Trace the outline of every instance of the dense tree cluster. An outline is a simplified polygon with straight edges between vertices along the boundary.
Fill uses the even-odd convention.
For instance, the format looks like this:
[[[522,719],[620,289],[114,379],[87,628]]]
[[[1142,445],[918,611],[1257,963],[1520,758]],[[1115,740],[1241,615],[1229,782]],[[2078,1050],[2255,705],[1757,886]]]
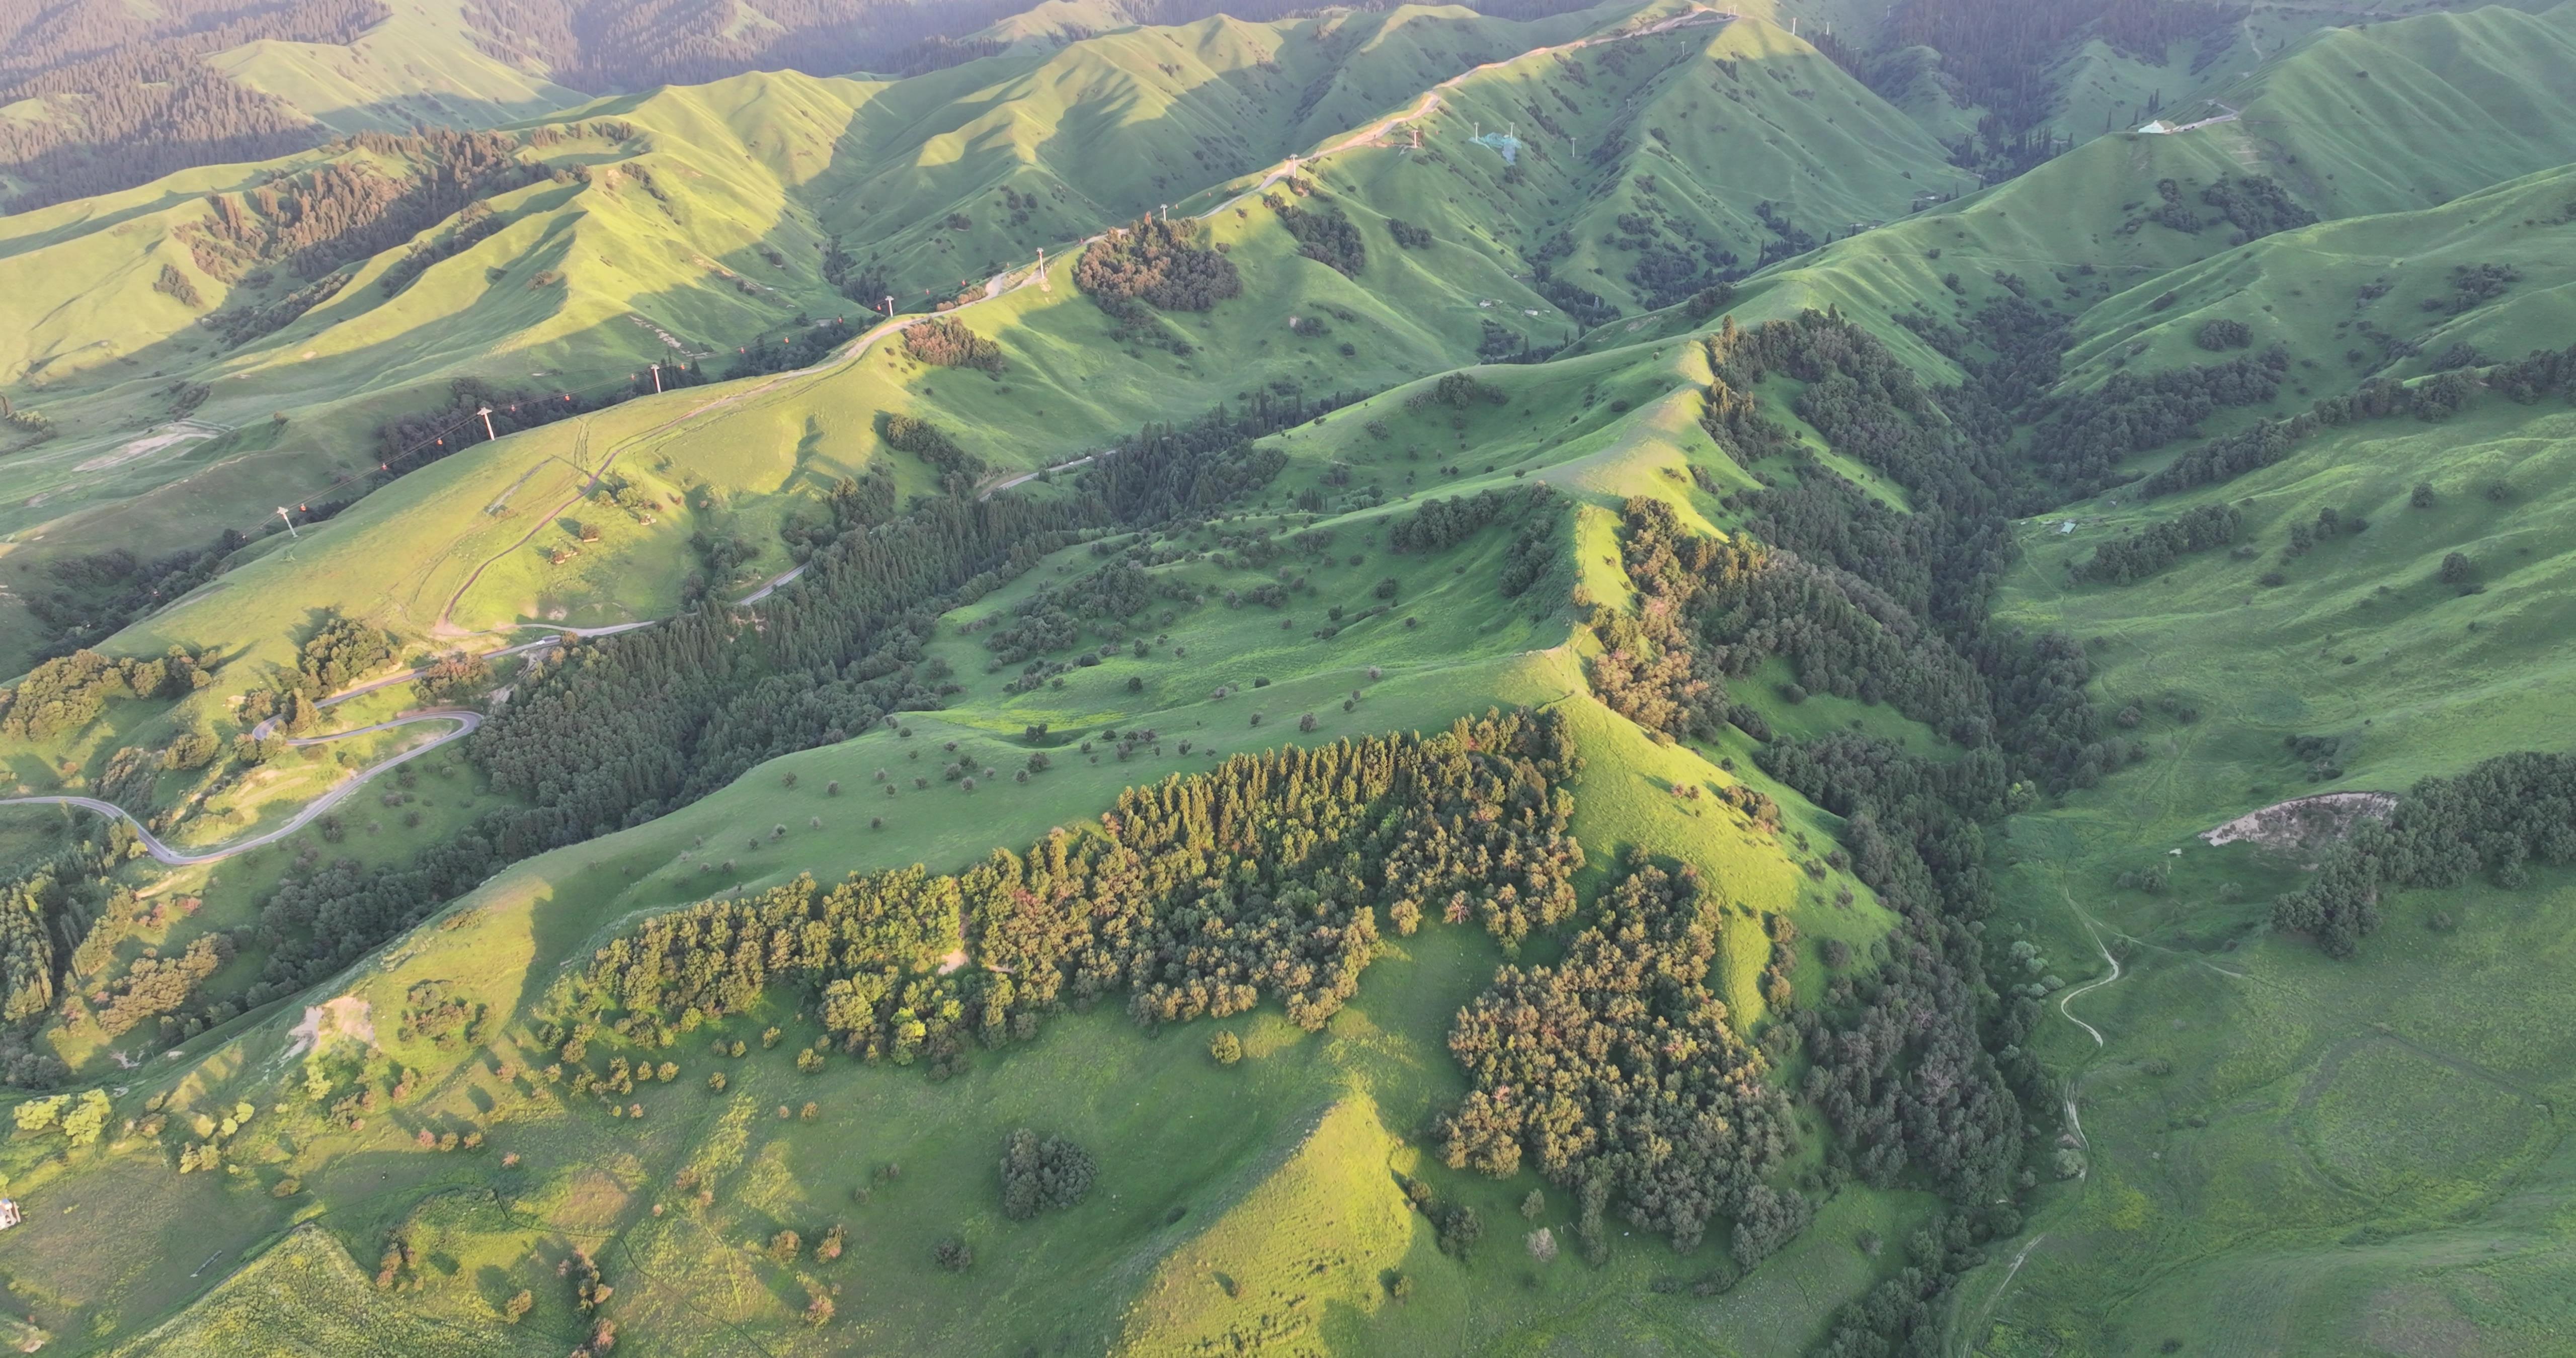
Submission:
[[[1141,524],[1179,516],[1203,516],[1271,482],[1286,465],[1286,455],[1276,448],[1256,445],[1250,441],[1346,405],[1351,398],[1340,391],[1317,403],[1292,390],[1283,400],[1269,392],[1256,392],[1239,414],[1221,406],[1190,423],[1149,424],[1079,473],[1079,488],[1100,497],[1110,514],[1120,523]]]
[[[2019,1232],[2021,1214],[2007,1203],[1976,1210],[1940,1213],[1909,1239],[1905,1264],[1858,1299],[1836,1310],[1826,1339],[1812,1351],[1816,1358],[1938,1358],[1948,1350],[1949,1294],[1965,1274],[1988,1262],[1982,1243]]]
[[[1985,682],[1968,660],[1951,650],[1939,633],[1863,579],[1782,551],[1702,538],[1683,529],[1669,505],[1640,496],[1623,511],[1623,561],[1642,598],[1637,614],[1599,607],[1592,622],[1606,649],[1594,666],[1593,683],[1608,705],[1646,726],[1674,735],[1713,740],[1726,721],[1747,719],[1729,701],[1723,679],[1745,677],[1774,656],[1788,660],[1803,689],[1893,705],[1964,745],[1977,746],[1993,739]]]
[[[514,134],[428,130],[410,135],[363,133],[340,144],[344,157],[242,192],[210,195],[207,216],[179,230],[201,272],[230,283],[244,283],[265,266],[279,266],[307,281],[318,280],[344,265],[382,253],[483,198],[548,177],[549,168],[521,158],[526,144]],[[397,177],[378,167],[383,161],[408,170]]]
[[[2315,875],[2303,886],[2276,899],[2272,916],[2275,928],[2309,933],[2332,956],[2347,956],[2380,924],[2382,894],[2399,889],[2457,887],[2484,873],[2503,886],[2518,887],[2528,882],[2528,862],[2560,867],[2576,860],[2576,755],[2524,751],[2487,760],[2456,776],[2427,778],[2414,785],[2385,821],[2362,820],[2345,840],[2330,849]]]
[[[1740,331],[1729,323],[1712,342],[1712,432],[1731,453],[1790,459],[1797,474],[1728,498],[1763,547],[1698,539],[1661,505],[1633,504],[1622,518],[1625,562],[1642,601],[1634,616],[1603,609],[1594,622],[1610,653],[1593,675],[1609,700],[1674,733],[1704,736],[1729,717],[1764,743],[1758,758],[1772,775],[1845,820],[1853,869],[1903,920],[1875,958],[1806,1000],[1774,984],[1779,1026],[1763,1036],[1764,1050],[1805,1048],[1811,1063],[1805,1089],[1834,1127],[1827,1177],[1853,1173],[1880,1185],[1927,1184],[1962,1206],[1953,1249],[1932,1248],[1839,1321],[1835,1352],[1877,1353],[1888,1339],[1937,1334],[1940,1299],[1986,1234],[2018,1228],[2008,1199],[2024,1153],[2021,1102],[2042,1096],[2041,1071],[2022,1046],[2040,1012],[2031,986],[2001,992],[1986,978],[1980,922],[1992,907],[1983,827],[2030,795],[2029,781],[2060,788],[2089,782],[2134,756],[2130,742],[2104,735],[2083,690],[2090,670],[2071,640],[1999,632],[1986,621],[1985,599],[2014,554],[2010,520],[2049,501],[2004,449],[2056,378],[2058,322],[2018,299],[1977,318],[1993,357],[1967,356],[1968,333],[1926,319],[1917,333],[1966,360],[1970,384],[1933,400],[1867,336],[1827,313]],[[1866,737],[1777,738],[1756,713],[1728,703],[1724,683],[1778,655],[1809,685],[1889,704],[1935,726],[1966,752],[1936,760]],[[1915,512],[1890,512],[1763,422],[1752,393],[1774,371],[1803,383],[1794,408],[1832,444],[1905,488]],[[1775,979],[1789,945],[1773,932]]]
[[[61,907],[61,887],[50,871],[41,871],[0,886],[0,1021],[16,1023],[44,1014],[54,1002],[58,972],[52,919]]]
[[[737,357],[725,374],[729,379],[791,370],[813,365],[859,332],[846,318],[837,318],[805,325],[778,336],[761,336],[738,348]]]
[[[478,47],[509,65],[545,69],[556,82],[594,93],[711,82],[748,71],[790,69],[828,76],[863,70],[915,76],[1002,50],[1002,41],[965,37],[1025,8],[1024,0],[957,0],[953,3],[885,3],[881,0],[756,0],[739,11],[719,13],[674,0],[475,0],[464,10]]]
[[[1443,375],[1428,385],[1408,395],[1405,402],[1407,410],[1422,410],[1434,404],[1464,411],[1480,404],[1498,406],[1507,404],[1510,398],[1507,391],[1470,373],[1454,371]]]
[[[1205,311],[1242,291],[1238,268],[1221,252],[1202,242],[1203,230],[1187,220],[1176,226],[1167,218],[1148,217],[1112,230],[1090,243],[1076,264],[1075,284],[1105,310],[1123,316],[1122,303],[1140,302],[1166,310]]]
[[[509,220],[495,213],[484,199],[476,199],[460,209],[450,230],[432,239],[415,241],[400,258],[386,268],[378,279],[379,290],[388,296],[398,295],[432,266],[460,254],[496,234],[509,225]]]
[[[327,619],[299,649],[296,677],[301,688],[315,696],[330,696],[395,659],[394,638],[378,626],[334,615]]]
[[[1060,1137],[1041,1137],[1031,1129],[1019,1128],[1006,1137],[1000,1169],[1004,1215],[1013,1220],[1029,1220],[1043,1211],[1065,1210],[1077,1205],[1086,1197],[1098,1170],[1092,1156],[1075,1143]]]
[[[2212,318],[2198,327],[2194,334],[2194,343],[2201,349],[2212,352],[2222,352],[2250,347],[2253,339],[2251,328],[2243,322],[2229,318]]]
[[[953,317],[936,316],[908,324],[902,333],[905,352],[916,361],[935,366],[967,367],[998,375],[1004,370],[1005,364],[999,344],[977,334]]]
[[[1697,645],[1692,630],[1692,608],[1703,593],[1740,591],[1747,577],[1764,567],[1761,549],[1743,540],[1719,540],[1684,531],[1675,510],[1660,500],[1640,497],[1628,501],[1623,514],[1623,560],[1642,600],[1636,613],[1597,604],[1589,623],[1603,646],[1591,667],[1590,682],[1607,707],[1650,730],[1704,740],[1715,740],[1732,714],[1722,675],[1713,655]]]
[[[238,304],[199,318],[199,324],[214,333],[226,348],[238,347],[280,331],[335,296],[355,277],[352,271],[335,272],[277,297]]]
[[[1970,745],[1985,727],[2027,775],[2055,789],[2088,784],[2135,755],[2131,743],[2105,736],[2083,688],[2091,669],[2080,648],[2060,635],[1999,634],[1986,623],[1986,600],[2018,551],[2010,520],[2049,502],[2004,451],[2017,419],[2053,379],[2055,329],[2035,307],[1990,306],[1979,319],[2003,356],[1970,366],[1970,386],[1943,394],[1966,413],[1954,420],[1873,337],[1836,315],[1816,312],[1742,331],[1728,322],[1710,344],[1712,364],[1730,390],[1747,391],[1773,370],[1806,383],[1792,407],[1832,443],[1905,488],[1915,508],[1909,515],[1888,508],[1800,449],[1797,478],[1728,497],[1755,536],[1841,574],[1825,578],[1853,607],[1883,632],[1892,616],[1912,615],[1930,628],[1862,642],[1847,636],[1843,653],[1891,658],[1868,672],[1871,690]],[[1981,701],[1964,675],[1937,654],[1946,644],[1984,681]],[[1833,691],[1859,693],[1864,678],[1852,672]],[[1853,592],[1845,576],[1885,597],[1875,603]],[[1795,635],[1808,625],[1790,617],[1783,635]]]
[[[1299,254],[1324,264],[1355,280],[1366,266],[1366,244],[1358,228],[1339,207],[1317,194],[1314,209],[1301,208],[1273,193],[1264,195],[1264,204],[1275,212],[1284,227],[1299,244]]]
[[[157,1017],[162,1035],[185,1038],[242,1011],[238,1001],[208,998],[203,982],[233,954],[242,930],[199,936],[175,957],[165,959],[157,947],[146,947],[122,976],[115,974],[122,946],[142,935],[167,933],[199,906],[198,898],[174,895],[142,896],[116,878],[118,865],[142,852],[136,836],[123,822],[107,822],[99,832],[0,886],[0,1021],[32,1027],[56,1004],[67,1018],[87,1012],[117,1034]],[[26,1027],[0,1031],[0,1080],[20,1086],[49,1084],[66,1073],[48,1046],[32,1042]]]
[[[984,460],[963,448],[945,430],[926,420],[891,412],[880,414],[878,432],[885,445],[918,458],[936,474],[943,493],[961,498],[972,492],[978,478],[988,469]]]
[[[2267,176],[2224,177],[2201,192],[2202,203],[2219,209],[2227,221],[2236,228],[2234,242],[2240,245],[2280,231],[2316,224],[2318,217],[2292,199],[2278,182]]]
[[[177,1012],[195,998],[202,983],[235,955],[233,935],[222,931],[198,936],[176,958],[161,958],[150,948],[104,990],[107,1000],[94,1015],[102,1030],[111,1037],[120,1036],[148,1020]]]
[[[1474,496],[1449,497],[1427,501],[1411,515],[1396,523],[1389,533],[1389,549],[1398,553],[1438,553],[1469,539],[1504,517],[1527,492],[1486,490]]]
[[[38,665],[14,688],[0,689],[0,733],[38,741],[84,727],[98,716],[108,699],[120,696],[147,699],[182,695],[209,682],[212,670],[203,657],[194,657],[174,646],[163,659],[112,658],[86,649]]]
[[[2242,528],[2242,514],[2235,507],[2221,504],[2200,506],[2099,546],[2092,557],[2072,569],[2077,580],[2126,585],[2156,574],[2186,554],[2202,552],[2233,544]]]
[[[2476,265],[2455,266],[2451,275],[2452,292],[2448,297],[2427,297],[2421,305],[2424,310],[2455,316],[2463,314],[2505,294],[2522,276],[2517,268],[2505,264],[2484,263]]]
[[[828,890],[806,879],[750,898],[721,898],[655,918],[604,948],[561,1000],[564,1021],[595,1021],[614,1007],[633,1020],[693,1027],[752,1007],[771,984],[795,984],[817,999],[825,1028],[844,1050],[872,1059],[956,1061],[975,1040],[991,1046],[1032,1036],[1044,1014],[1125,990],[1131,1015],[1147,1025],[1239,1013],[1270,997],[1311,1030],[1340,1010],[1378,948],[1380,911],[1399,933],[1412,933],[1428,910],[1453,923],[1474,919],[1509,944],[1565,918],[1575,906],[1570,879],[1583,857],[1568,832],[1573,751],[1557,716],[1499,713],[1435,736],[1400,735],[1233,757],[1212,772],[1127,790],[1096,827],[1054,831],[1022,855],[1002,850],[961,875],[930,875],[918,867],[856,877]],[[944,971],[939,960],[962,948],[977,965]]]
[[[153,285],[153,290],[169,296],[192,309],[203,309],[205,299],[191,278],[174,264],[165,261]]]
[[[1942,72],[1961,85],[1960,102],[1988,109],[1998,125],[1988,133],[2019,132],[2045,120],[2056,110],[2057,92],[2048,78],[2064,48],[2091,29],[2125,50],[2162,62],[2166,44],[2235,24],[2245,11],[2238,7],[2181,0],[1906,0],[1889,15],[1889,48],[1928,47],[1939,52]],[[1888,76],[1902,78],[1901,62]]]
[[[1714,378],[1706,393],[1699,423],[1724,453],[1740,466],[1748,468],[1766,458],[1793,453],[1797,443],[1784,427],[1761,413],[1758,400],[1748,392],[1737,391],[1722,376]]]
[[[496,854],[492,841],[473,830],[421,852],[410,861],[373,870],[349,858],[323,863],[300,860],[261,907],[254,938],[269,949],[260,977],[244,992],[243,1003],[252,1007],[291,994],[336,971],[387,938],[420,921],[445,902],[481,883],[508,860]]]
[[[812,557],[798,588],[763,601],[760,628],[729,611],[700,611],[654,629],[568,646],[559,660],[522,679],[513,702],[486,725],[472,752],[501,786],[529,795],[537,809],[505,836],[504,851],[513,857],[651,818],[725,784],[756,762],[863,731],[895,709],[936,707],[943,670],[920,651],[936,613],[978,596],[1073,536],[1084,506],[941,497],[891,522],[846,535]]]
[[[1992,897],[1982,823],[2001,818],[2013,798],[2000,757],[1978,750],[1947,762],[1932,760],[1864,736],[1838,735],[1765,747],[1763,765],[1789,786],[1848,820],[1845,836],[1858,875],[1905,918],[1884,963],[1855,977],[1838,978],[1821,1003],[1798,1011],[1800,1033],[1813,1064],[1806,1089],[1856,1150],[1851,1167],[1874,1184],[1892,1184],[1911,1166],[1963,1205],[1983,1203],[2006,1191],[2021,1154],[2021,1121],[2011,1086],[2035,1094],[2040,1071],[2025,1055],[2007,1072],[1988,1051],[2016,1049],[2039,1017],[2035,999],[2002,1000],[1985,979],[1978,939],[1967,927],[1991,911]]]
[[[1585,1208],[1586,1250],[1600,1250],[1599,1203],[1615,1201],[1633,1223],[1689,1250],[1715,1218],[1734,1218],[1733,1251],[1749,1268],[1803,1228],[1811,1210],[1795,1189],[1775,1189],[1765,1181],[1795,1148],[1794,1122],[1784,1096],[1764,1081],[1768,1065],[1729,1022],[1726,1008],[1707,987],[1721,911],[1692,871],[1632,860],[1555,965],[1505,968],[1458,1017],[1447,1044],[1469,1075],[1470,1093],[1438,1126],[1446,1162],[1504,1178],[1528,1161],[1548,1181],[1575,1191]]]
[[[229,528],[207,548],[178,552],[147,561],[122,547],[47,562],[45,587],[21,586],[15,591],[30,615],[51,634],[35,653],[40,662],[67,655],[88,642],[114,634],[136,618],[192,590],[218,574],[226,558],[250,539]]]
[[[2141,377],[2118,371],[2098,388],[2057,401],[2037,418],[2032,447],[2041,470],[2072,496],[2088,495],[2119,480],[2118,464],[2129,457],[2196,434],[2199,424],[2222,409],[2269,405],[2277,396],[2290,367],[2288,350],[2277,346],[2260,354]]]
[[[1125,632],[1120,625],[1159,599],[1195,598],[1194,590],[1158,581],[1134,559],[1124,556],[1077,581],[1041,589],[1014,607],[1011,622],[992,631],[985,641],[997,667],[1024,664],[1033,658],[1070,647],[1080,638],[1086,624],[1101,628],[1114,643]]]

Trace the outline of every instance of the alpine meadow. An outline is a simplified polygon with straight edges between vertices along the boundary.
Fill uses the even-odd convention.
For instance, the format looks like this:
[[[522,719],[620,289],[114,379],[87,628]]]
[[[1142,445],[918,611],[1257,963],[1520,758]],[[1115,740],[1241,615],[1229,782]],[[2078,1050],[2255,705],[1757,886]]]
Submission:
[[[2576,450],[2576,0],[1042,0],[0,1],[0,1250],[0,1345],[94,1355],[1710,1355],[1714,1358],[2122,1358],[2157,1355],[2576,1358]]]

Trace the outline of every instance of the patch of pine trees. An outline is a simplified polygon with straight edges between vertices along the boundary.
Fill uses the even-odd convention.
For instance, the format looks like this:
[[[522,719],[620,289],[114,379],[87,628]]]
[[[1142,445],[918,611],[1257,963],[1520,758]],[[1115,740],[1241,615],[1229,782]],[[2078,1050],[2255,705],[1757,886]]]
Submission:
[[[2078,580],[2123,585],[2153,576],[2186,555],[2212,550],[2234,543],[2242,529],[2242,514],[2230,505],[2205,505],[2102,544],[2089,559],[2072,569]]]
[[[1606,1258],[1605,1208],[1616,1203],[1636,1227],[1669,1237],[1677,1250],[1694,1248],[1714,1219],[1732,1219],[1734,1257],[1748,1269],[1803,1229],[1812,1211],[1800,1193],[1766,1183],[1795,1146],[1794,1120],[1784,1094],[1767,1082],[1768,1062],[1747,1043],[1706,981],[1716,955],[1720,907],[1691,870],[1630,861],[1553,965],[1502,968],[1487,989],[1459,1014],[1447,1043],[1471,1080],[1467,1098],[1439,1121],[1437,1135],[1447,1164],[1505,1178],[1526,1165],[1576,1195],[1577,1234],[1588,1256]]]
[[[1272,999],[1303,1027],[1316,1030],[1346,1003],[1380,948],[1380,923],[1407,936],[1429,919],[1477,924],[1510,946],[1572,914],[1581,850],[1567,830],[1574,753],[1560,717],[1495,713],[1434,736],[1396,735],[1236,756],[1213,771],[1126,790],[1096,827],[1055,831],[1022,854],[1003,850],[960,874],[930,874],[917,867],[855,877],[829,888],[805,879],[750,897],[723,897],[655,918],[607,946],[556,1002],[558,1027],[617,1018],[689,1029],[754,1007],[776,985],[811,996],[833,1041],[863,1059],[953,1065],[973,1049],[1031,1038],[1046,1015],[1122,993],[1131,1016],[1147,1025],[1237,1014]],[[975,965],[945,970],[940,960],[962,949]]]

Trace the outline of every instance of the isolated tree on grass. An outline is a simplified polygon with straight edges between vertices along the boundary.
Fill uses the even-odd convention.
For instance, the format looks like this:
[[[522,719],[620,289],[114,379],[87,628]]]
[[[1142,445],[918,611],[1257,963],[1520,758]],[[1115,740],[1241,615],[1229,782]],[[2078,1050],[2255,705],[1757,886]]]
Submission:
[[[1091,1156],[1072,1142],[1056,1137],[1040,1138],[1033,1130],[1021,1128],[1008,1135],[1001,1165],[1004,1213],[1013,1220],[1028,1220],[1043,1210],[1062,1210],[1078,1204],[1087,1195],[1097,1169]]]

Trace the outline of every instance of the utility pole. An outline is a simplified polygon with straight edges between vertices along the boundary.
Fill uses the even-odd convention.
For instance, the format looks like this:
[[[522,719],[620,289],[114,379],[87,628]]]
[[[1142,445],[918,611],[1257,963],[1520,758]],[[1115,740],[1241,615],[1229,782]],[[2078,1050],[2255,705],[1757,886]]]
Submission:
[[[487,440],[497,439],[497,435],[494,431],[491,420],[493,412],[489,406],[482,406],[477,413],[482,417],[487,433]]]
[[[1037,249],[1037,281],[1042,291],[1051,291],[1051,284],[1047,278],[1043,247]]]
[[[291,538],[300,537],[295,528],[290,512],[287,508],[280,506],[276,511],[289,529]]]

